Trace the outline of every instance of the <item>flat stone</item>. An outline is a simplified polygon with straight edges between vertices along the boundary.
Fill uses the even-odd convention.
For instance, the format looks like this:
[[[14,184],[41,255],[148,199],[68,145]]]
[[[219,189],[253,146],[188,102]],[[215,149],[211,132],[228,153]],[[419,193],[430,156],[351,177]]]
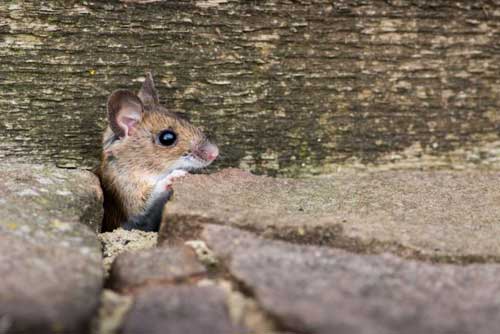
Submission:
[[[111,268],[110,275],[110,280],[112,288],[116,290],[128,290],[148,284],[174,284],[196,279],[202,277],[206,272],[205,268],[197,259],[193,250],[188,247],[162,247],[134,252],[125,252],[120,254],[115,260]]]
[[[88,331],[89,324],[97,309],[102,286],[103,274],[101,259],[101,247],[95,232],[102,218],[102,196],[97,178],[87,171],[63,170],[46,166],[1,164],[0,170],[0,322],[3,333],[83,333]]]
[[[0,207],[2,211],[2,225],[7,224],[8,229],[22,231],[24,238],[34,234],[28,232],[25,223],[23,229],[17,229],[16,221],[31,221],[35,219],[34,226],[51,225],[51,235],[61,229],[65,234],[69,228],[63,223],[76,221],[90,226],[95,232],[99,232],[103,214],[102,205],[102,192],[98,178],[93,174],[87,171],[79,170],[60,169],[52,166],[21,164],[5,164],[0,164]],[[39,240],[44,236],[37,232],[35,239]],[[50,240],[56,241],[57,237]]]
[[[204,334],[209,333],[226,334],[245,333],[240,329],[231,323],[226,302],[226,296],[222,289],[212,286],[201,287],[184,285],[168,287],[162,286],[154,286],[140,290],[136,297],[132,308],[126,317],[122,329],[122,334],[135,334],[140,333],[157,334],[187,334]]]
[[[343,172],[327,177],[304,179],[285,179],[257,176],[235,169],[227,169],[211,175],[190,175],[174,183],[175,193],[174,199],[168,203],[160,237],[161,243],[179,237],[195,238],[203,225],[209,223],[227,225],[255,231],[270,237],[283,239],[295,242],[334,246],[358,252],[379,253],[385,251],[391,251],[404,256],[448,262],[463,262],[500,260],[500,238],[493,237],[500,234],[500,173],[481,171],[415,171]]]
[[[324,247],[294,245],[284,242],[259,238],[250,233],[227,227],[207,225],[200,236],[223,262],[233,277],[244,284],[255,296],[260,305],[281,324],[281,329],[301,333],[337,334],[346,333],[406,333],[410,334],[431,333],[496,333],[500,327],[500,265],[494,264],[455,265],[451,264],[433,264],[400,258],[390,254],[376,255],[359,255]]]

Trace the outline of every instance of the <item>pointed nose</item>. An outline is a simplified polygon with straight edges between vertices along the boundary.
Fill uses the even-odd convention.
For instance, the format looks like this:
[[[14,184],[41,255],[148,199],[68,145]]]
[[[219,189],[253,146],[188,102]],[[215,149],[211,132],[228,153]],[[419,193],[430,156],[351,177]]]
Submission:
[[[211,162],[216,159],[219,154],[219,150],[217,146],[216,145],[209,142],[207,142],[203,144],[196,150],[195,154],[198,156],[202,159],[208,162]]]

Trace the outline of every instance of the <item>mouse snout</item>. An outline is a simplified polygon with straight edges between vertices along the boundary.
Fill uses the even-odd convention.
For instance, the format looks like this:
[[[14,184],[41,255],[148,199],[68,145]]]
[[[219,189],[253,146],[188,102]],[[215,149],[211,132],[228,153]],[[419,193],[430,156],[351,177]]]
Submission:
[[[219,154],[219,150],[217,146],[216,145],[209,142],[205,142],[199,146],[194,150],[195,155],[196,155],[203,160],[210,162],[211,162],[216,159]]]

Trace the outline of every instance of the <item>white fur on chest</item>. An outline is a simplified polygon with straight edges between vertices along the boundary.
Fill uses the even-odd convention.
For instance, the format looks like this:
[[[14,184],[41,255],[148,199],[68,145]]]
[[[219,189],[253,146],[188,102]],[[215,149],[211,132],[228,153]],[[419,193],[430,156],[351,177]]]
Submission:
[[[142,180],[146,182],[150,187],[154,187],[161,179],[162,174],[158,175],[150,175],[142,176]]]

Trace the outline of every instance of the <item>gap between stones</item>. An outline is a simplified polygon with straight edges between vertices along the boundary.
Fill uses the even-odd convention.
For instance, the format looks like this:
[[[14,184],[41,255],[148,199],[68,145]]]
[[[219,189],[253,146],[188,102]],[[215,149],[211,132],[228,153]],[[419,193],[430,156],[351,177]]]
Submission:
[[[228,225],[218,221],[204,217],[184,215],[176,220],[173,229],[163,230],[159,234],[120,230],[109,233],[110,235],[125,234],[125,241],[122,248],[117,247],[110,252],[113,256],[104,258],[108,266],[112,263],[108,260],[126,250],[131,251],[156,247],[170,247],[183,244],[192,248],[200,262],[207,268],[207,274],[190,276],[177,280],[150,280],[124,291],[109,288],[113,277],[107,276],[105,281],[99,318],[96,323],[93,334],[110,333],[117,333],[134,301],[134,293],[150,286],[171,286],[196,285],[202,283],[214,284],[223,288],[227,296],[226,304],[234,323],[244,324],[254,333],[264,332],[274,334],[287,332],[288,328],[284,326],[280,319],[259,306],[254,291],[231,274],[222,258],[216,258],[201,239],[201,235],[204,225],[209,224],[223,226]],[[372,241],[368,244],[354,238],[347,238],[342,235],[342,225],[336,225],[325,227],[320,226],[291,228],[269,228],[259,229],[252,225],[241,225],[232,227],[242,230],[248,231],[267,239],[285,241],[293,244],[321,246],[345,250],[357,254],[379,254],[385,252],[389,252],[402,258],[441,264],[454,264],[465,265],[475,263],[499,263],[500,259],[496,256],[434,256],[394,243]],[[245,318],[257,318],[257,321],[245,320]],[[104,247],[102,252],[110,251]],[[167,238],[165,232],[171,233]]]
[[[158,234],[138,231],[127,231],[119,229],[112,232],[99,234],[99,238],[103,247],[103,264],[106,275],[101,296],[101,303],[98,313],[93,321],[92,334],[104,334],[119,333],[124,321],[134,302],[136,293],[141,290],[153,286],[178,286],[215,285],[225,291],[227,298],[226,303],[231,320],[235,323],[249,329],[249,333],[258,333],[279,334],[288,333],[277,318],[263,310],[259,305],[252,290],[234,277],[225,266],[223,259],[217,258],[202,240],[185,239],[182,244],[192,249],[198,260],[208,271],[204,274],[189,275],[180,279],[149,279],[144,282],[125,289],[113,288],[113,280],[115,279],[110,271],[111,267],[117,256],[123,252],[133,252],[151,249],[155,247],[172,247],[172,245],[158,244],[152,242]],[[121,241],[123,245],[117,245]],[[299,334],[303,333],[293,332]]]
[[[396,242],[386,242],[373,239],[367,242],[357,238],[343,236],[343,227],[338,224],[331,226],[318,226],[306,227],[300,226],[296,228],[284,227],[277,228],[269,227],[262,229],[252,225],[246,225],[230,226],[246,231],[251,232],[267,239],[285,241],[293,244],[319,246],[340,249],[357,254],[374,255],[385,253],[390,253],[405,259],[441,264],[456,264],[461,265],[495,263],[500,263],[500,256],[494,255],[471,255],[451,256],[442,254],[438,255],[427,254]],[[160,231],[159,242],[169,244],[190,239],[198,239],[204,225],[208,224],[224,226],[229,226],[220,221],[197,215],[184,215],[171,218],[175,226],[170,226],[168,230]]]
[[[115,256],[124,251],[131,251],[156,247],[170,247],[182,244],[188,246],[195,252],[198,259],[206,268],[207,274],[190,276],[177,280],[150,280],[126,290],[110,289],[110,283],[114,280],[112,276],[107,275],[102,296],[102,303],[93,334],[110,333],[117,333],[121,327],[126,316],[134,301],[134,294],[142,289],[152,286],[179,286],[205,284],[213,284],[224,289],[227,297],[226,304],[232,320],[238,324],[244,324],[253,333],[285,333],[288,329],[278,317],[265,310],[259,305],[254,292],[251,288],[231,274],[223,258],[216,258],[213,253],[201,239],[201,233],[205,224],[210,224],[222,226],[227,225],[217,221],[204,221],[200,224],[201,217],[194,217],[183,216],[182,222],[176,221],[175,227],[182,226],[181,230],[177,228],[170,238],[164,238],[166,231],[160,231],[161,234],[119,230],[108,234],[114,236],[122,234],[126,235],[122,250],[117,247],[110,252],[109,248],[103,247],[105,257],[107,252]],[[242,225],[234,228],[254,233],[268,239],[280,240],[295,244],[323,246],[340,249],[359,254],[379,254],[383,252],[389,252],[403,258],[425,261],[442,264],[446,263],[461,264],[500,262],[497,257],[457,257],[431,256],[395,243],[372,242],[369,246],[353,238],[346,238],[342,236],[342,226],[299,228],[276,229],[272,228],[260,229],[254,226]],[[104,261],[111,265],[109,254]],[[102,238],[102,233],[99,238],[105,244]]]
[[[348,235],[344,228],[343,223],[337,222],[328,226],[310,225],[277,226],[272,224],[265,226],[257,226],[236,220],[227,222],[222,219],[218,219],[195,213],[189,213],[189,207],[183,211],[172,212],[167,205],[165,219],[162,223],[162,229],[158,235],[158,247],[166,247],[182,244],[187,244],[196,251],[197,247],[204,247],[194,245],[195,240],[201,239],[200,234],[206,224],[227,226],[254,233],[265,238],[285,241],[294,244],[321,246],[340,249],[358,254],[377,254],[388,252],[405,259],[409,259],[440,264],[452,264],[465,265],[475,263],[500,263],[500,255],[451,255],[439,253],[439,249],[434,249],[435,253],[422,251],[408,246],[393,240],[389,241],[373,239],[363,239]],[[210,250],[205,246],[205,252],[197,252],[198,257],[207,269],[207,273],[200,276],[187,277],[181,280],[151,280],[133,287],[128,291],[107,290],[102,294],[115,294],[116,299],[123,297],[129,299],[123,300],[122,307],[115,307],[123,317],[114,323],[117,330],[133,302],[133,293],[150,286],[176,286],[195,285],[204,282],[224,286],[227,296],[244,301],[246,305],[252,304],[254,308],[254,314],[258,314],[262,322],[269,324],[270,329],[265,332],[277,333],[285,327],[278,319],[258,305],[254,291],[231,274],[223,259],[210,260]],[[227,304],[229,311],[235,313],[238,306],[228,301]],[[108,277],[105,286],[109,286],[114,277]],[[133,245],[137,240],[131,238],[128,243]],[[148,247],[156,247],[156,233],[154,243]],[[254,328],[247,326],[255,332],[263,332]],[[127,310],[123,311],[124,305],[128,305]],[[190,193],[188,188],[185,193]]]
[[[285,334],[289,333],[294,334],[308,334],[304,332],[299,331],[295,328],[288,328],[279,317],[269,312],[263,310],[260,306],[258,312],[263,316],[268,323],[272,324],[274,330],[270,331],[262,331],[262,329],[253,331],[252,333],[281,334]],[[230,274],[225,264],[221,264],[222,270],[227,273],[230,279],[233,284],[235,290],[242,294],[243,296],[249,300],[256,301],[256,297],[255,293],[252,288],[237,278]]]

